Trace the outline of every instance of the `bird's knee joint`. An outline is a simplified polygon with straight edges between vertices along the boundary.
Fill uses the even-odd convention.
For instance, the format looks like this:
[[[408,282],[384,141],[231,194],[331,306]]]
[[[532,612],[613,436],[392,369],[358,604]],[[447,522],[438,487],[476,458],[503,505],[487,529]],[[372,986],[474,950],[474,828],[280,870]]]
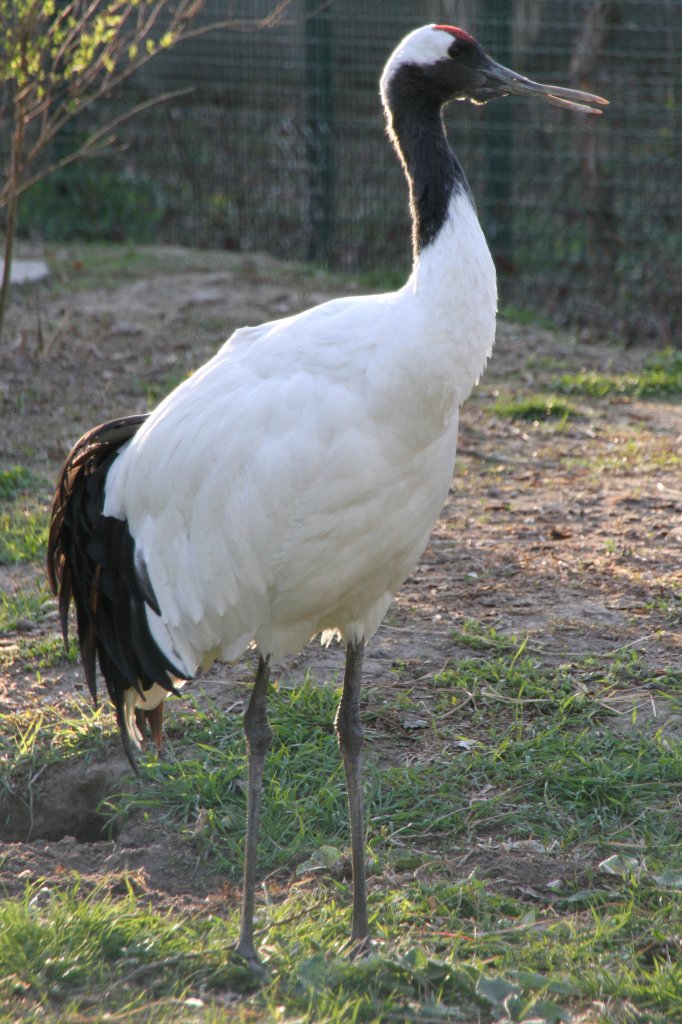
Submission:
[[[273,737],[273,731],[266,716],[261,714],[251,715],[247,712],[244,718],[244,731],[250,753],[264,755],[269,749],[271,745]]]
[[[352,755],[359,754],[363,746],[365,733],[359,718],[353,718],[349,719],[339,716],[336,723],[336,729],[340,748],[342,753]]]

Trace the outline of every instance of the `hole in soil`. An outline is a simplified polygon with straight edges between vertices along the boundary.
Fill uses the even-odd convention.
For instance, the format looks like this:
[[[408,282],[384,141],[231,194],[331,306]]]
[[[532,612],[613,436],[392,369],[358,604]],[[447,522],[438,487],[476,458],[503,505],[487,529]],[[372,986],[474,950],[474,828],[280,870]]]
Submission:
[[[98,810],[103,801],[121,789],[121,777],[127,770],[116,765],[101,763],[92,765],[74,764],[55,767],[43,775],[32,787],[3,794],[0,798],[0,842],[32,842],[38,840],[58,841],[66,837],[72,837],[83,843],[97,842],[114,838],[116,833],[108,824],[108,818]]]

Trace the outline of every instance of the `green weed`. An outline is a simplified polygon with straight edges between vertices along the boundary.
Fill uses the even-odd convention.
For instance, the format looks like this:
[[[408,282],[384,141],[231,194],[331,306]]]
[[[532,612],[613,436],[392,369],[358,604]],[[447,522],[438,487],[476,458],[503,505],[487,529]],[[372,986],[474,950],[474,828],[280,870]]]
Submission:
[[[0,471],[0,500],[9,500],[21,493],[27,491],[33,487],[35,479],[31,471],[21,466],[16,466],[8,469]]]
[[[499,652],[508,651],[516,651],[522,642],[515,636],[501,633],[493,627],[484,626],[476,620],[470,619],[465,619],[460,630],[452,633],[453,642],[458,645],[481,651],[486,650],[494,650]],[[440,678],[436,676],[436,681]]]
[[[54,599],[43,580],[38,579],[36,589],[26,590],[21,590],[13,594],[0,589],[0,634],[15,630],[22,621],[27,621],[33,623],[39,623],[54,606]]]
[[[366,270],[355,272],[351,275],[337,275],[341,278],[345,276],[363,291],[381,292],[394,290],[400,288],[405,282],[405,268],[385,265],[378,265]]]
[[[682,589],[670,591],[652,599],[644,604],[647,611],[660,613],[669,619],[672,625],[682,623]]]
[[[544,330],[555,332],[557,331],[557,326],[555,322],[545,315],[538,311],[515,305],[505,305],[500,308],[499,315],[500,319],[506,321],[526,326],[534,326]]]
[[[39,637],[19,637],[16,645],[0,650],[0,667],[10,668],[20,663],[25,663],[26,668],[42,670],[53,667],[65,662],[74,662],[78,660],[78,644],[75,636],[70,637],[68,650],[65,650],[62,635],[57,633]]]
[[[127,895],[115,899],[104,885],[90,891],[72,877],[60,889],[38,881],[27,887],[22,899],[0,902],[0,957],[5,968],[0,984],[0,999],[24,1020],[29,1009],[49,1019],[58,1007],[69,1006],[72,1019],[89,1022],[101,1019],[101,1000],[105,992],[107,1012],[119,1020],[294,1022],[418,1022],[480,1020],[534,1021],[556,1024],[587,1012],[589,1020],[646,1020],[648,1024],[663,1024],[679,1018],[682,1008],[678,947],[674,936],[682,921],[679,906],[666,915],[660,905],[664,891],[658,883],[612,879],[604,883],[602,911],[582,910],[579,904],[559,917],[550,902],[529,905],[517,897],[499,895],[478,879],[448,877],[451,866],[443,862],[418,880],[407,875],[372,889],[369,905],[377,944],[371,957],[350,963],[342,952],[347,922],[348,884],[324,879],[290,891],[261,909],[259,924],[267,938],[264,954],[271,977],[256,992],[254,980],[230,952],[237,935],[236,911],[226,908],[221,914],[154,911],[129,883]],[[629,1017],[600,1015],[600,1006],[631,1006]]]
[[[674,439],[670,440],[663,436],[644,441],[635,436],[616,438],[604,454],[566,460],[566,465],[586,466],[594,473],[608,472],[617,475],[640,474],[653,474],[663,471],[668,471],[682,466],[682,459]]]
[[[494,414],[502,417],[532,421],[539,421],[555,419],[565,423],[569,418],[577,415],[575,407],[563,398],[551,395],[530,395],[522,398],[502,397],[495,402],[492,408]]]
[[[44,488],[45,483],[24,467],[18,466],[0,472],[0,564],[12,564],[41,558],[47,541],[48,517],[48,509],[42,497],[33,493]]]
[[[229,934],[220,918],[178,920],[171,915],[159,915],[135,899],[131,887],[126,898],[113,899],[102,885],[87,893],[76,879],[61,889],[47,888],[39,882],[27,887],[22,900],[5,900],[0,906],[0,961],[4,967],[0,990],[8,1005],[23,998],[32,1003],[49,1007],[51,1002],[62,1003],[80,992],[105,991],[117,985],[112,1004],[140,1004],[140,994],[151,977],[157,986],[162,981],[169,997],[181,997],[190,984],[203,985],[209,982],[218,989],[227,972],[218,951],[224,951]]]
[[[309,683],[299,689],[273,695],[271,713],[275,737],[269,757],[260,852],[264,864],[279,865],[300,858],[318,846],[341,841],[345,833],[345,783],[333,729],[334,714],[339,695],[334,689]],[[196,704],[189,725],[182,725],[182,737],[188,744],[180,756],[146,764],[147,781],[142,791],[126,795],[113,811],[116,817],[125,816],[136,808],[152,809],[210,852],[224,869],[233,873],[240,862],[245,805],[244,782],[246,755],[243,739],[241,715],[227,715],[214,705]]]
[[[432,841],[504,829],[505,833],[550,843],[632,841],[636,838],[652,847],[674,843],[676,825],[671,814],[682,777],[679,753],[657,735],[621,735],[608,729],[609,711],[575,684],[568,669],[545,672],[526,657],[465,659],[454,674],[439,673],[433,725],[442,754],[434,759],[376,769],[369,760],[367,779],[374,833],[387,842],[418,842],[427,831]],[[338,693],[309,683],[299,689],[273,695],[270,711],[276,738],[268,762],[261,854],[264,869],[300,860],[317,847],[345,843],[346,823],[344,780],[332,725]],[[214,708],[195,711],[181,733],[190,746],[177,758],[147,764],[145,790],[124,796],[113,812],[119,817],[144,806],[208,850],[233,874],[241,856],[245,761],[240,719]],[[466,756],[452,756],[451,744],[465,738]],[[486,793],[485,799],[472,801],[471,794]]]
[[[583,395],[594,398],[601,398],[611,394],[628,395],[644,398],[676,397],[682,393],[682,350],[669,348],[656,353],[646,358],[641,373],[619,374],[604,374],[594,371],[562,375],[554,382],[554,386],[563,393]]]
[[[0,564],[13,564],[39,559],[46,549],[49,524],[49,513],[45,507],[34,502],[30,508],[25,501],[23,507],[6,510],[0,509]]]
[[[86,700],[65,699],[59,704],[45,704],[39,715],[30,710],[0,714],[0,762],[5,786],[19,785],[22,778],[33,771],[69,758],[90,756],[103,750],[104,744],[110,742],[116,730],[112,717],[102,709],[94,710]]]

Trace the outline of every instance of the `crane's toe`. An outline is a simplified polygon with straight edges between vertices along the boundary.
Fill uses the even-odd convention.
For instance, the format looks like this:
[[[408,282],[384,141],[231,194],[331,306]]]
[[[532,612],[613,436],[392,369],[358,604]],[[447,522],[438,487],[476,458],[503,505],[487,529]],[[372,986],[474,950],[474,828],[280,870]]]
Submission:
[[[348,956],[351,961],[368,957],[374,952],[374,946],[368,934],[358,939],[351,938],[346,947]]]
[[[257,980],[263,982],[269,980],[269,974],[266,968],[258,956],[253,945],[240,941],[231,953],[232,960],[244,965]]]
[[[160,702],[156,707],[149,709],[142,707],[135,707],[135,725],[144,740],[146,732],[147,725],[156,749],[157,756],[161,755],[163,744],[163,719],[164,703]]]

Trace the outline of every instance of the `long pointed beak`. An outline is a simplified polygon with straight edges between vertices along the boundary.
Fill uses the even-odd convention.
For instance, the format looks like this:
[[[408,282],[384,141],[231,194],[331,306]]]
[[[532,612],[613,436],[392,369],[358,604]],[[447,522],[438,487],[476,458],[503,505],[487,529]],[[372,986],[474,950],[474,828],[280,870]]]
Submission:
[[[528,95],[539,96],[556,106],[587,113],[600,115],[603,111],[592,105],[606,106],[609,101],[602,97],[581,91],[552,85],[537,83],[489,59],[488,65],[482,70],[484,74],[501,94]]]

